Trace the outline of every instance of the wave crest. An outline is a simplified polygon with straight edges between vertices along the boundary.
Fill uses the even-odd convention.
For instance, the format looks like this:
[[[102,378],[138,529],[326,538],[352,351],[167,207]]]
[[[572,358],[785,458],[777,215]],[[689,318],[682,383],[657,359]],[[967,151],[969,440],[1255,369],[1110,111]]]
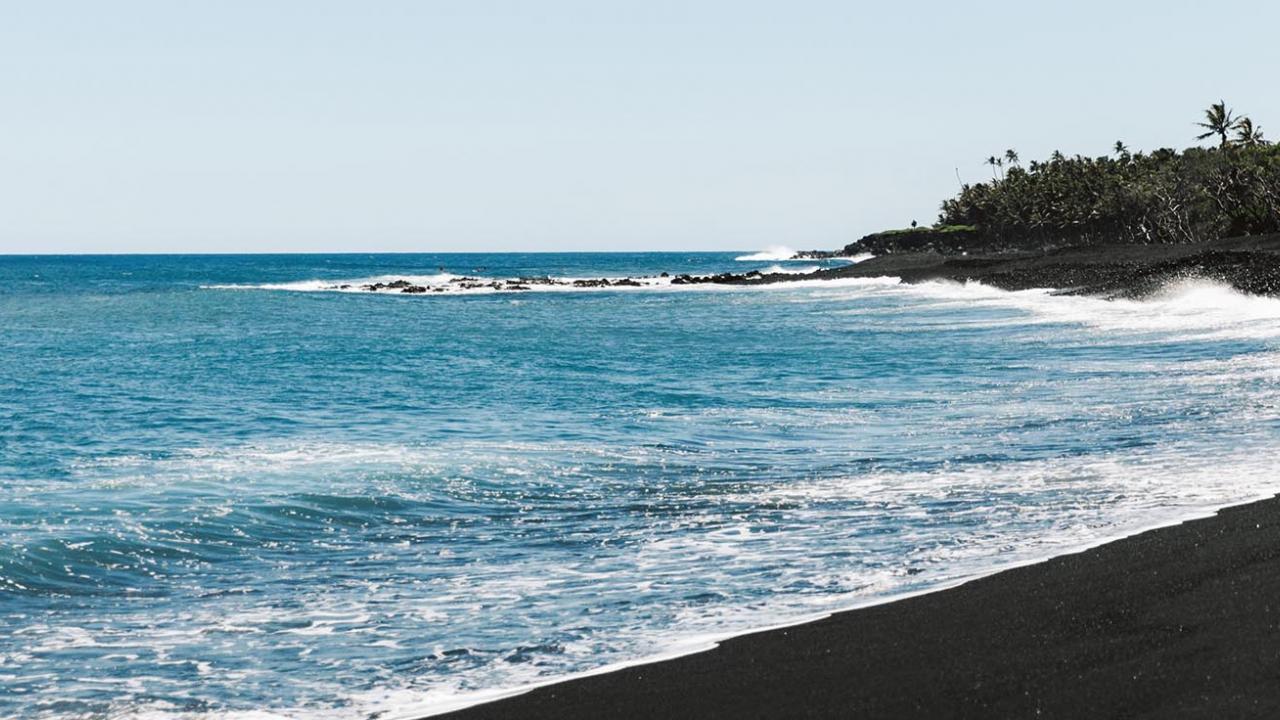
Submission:
[[[784,261],[796,259],[797,251],[787,246],[778,245],[776,246],[770,246],[763,251],[741,256],[735,258],[736,261],[742,261],[746,262],[755,261]]]

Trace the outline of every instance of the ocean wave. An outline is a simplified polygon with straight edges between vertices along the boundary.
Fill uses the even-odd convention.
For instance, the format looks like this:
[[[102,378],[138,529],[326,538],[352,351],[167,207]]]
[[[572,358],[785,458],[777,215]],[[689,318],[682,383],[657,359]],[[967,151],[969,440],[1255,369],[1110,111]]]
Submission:
[[[752,614],[724,613],[719,631],[710,628],[668,641],[647,655],[553,678],[536,679],[481,691],[456,688],[363,695],[369,711],[388,712],[398,720],[433,716],[523,693],[551,684],[709,650],[734,637],[820,620],[835,613],[860,609],[938,591],[999,572],[1082,551],[1140,533],[1209,516],[1226,507],[1273,497],[1277,486],[1269,463],[1238,453],[1231,457],[1102,457],[1016,465],[998,465],[948,472],[945,484],[937,474],[850,477],[782,488],[776,495],[750,497],[752,503],[807,505],[844,502],[872,491],[879,507],[920,508],[924,514],[943,509],[958,522],[979,525],[993,517],[1025,516],[1029,508],[1021,503],[1030,493],[1043,492],[1066,499],[1077,494],[1069,506],[1031,509],[1047,527],[1036,537],[1019,536],[991,527],[977,543],[965,538],[903,537],[903,544],[917,544],[910,561],[918,567],[948,567],[951,573],[922,585],[911,581],[912,573],[893,569],[809,575],[807,581],[818,585],[829,582],[858,588],[829,604],[777,606]],[[740,545],[753,535],[750,527],[721,531],[718,540],[697,542],[699,554],[738,559],[715,546],[721,542]],[[1104,517],[1078,502],[1081,496],[1116,504]],[[684,541],[654,550],[682,554]],[[1227,483],[1206,485],[1204,477],[1230,477]],[[881,495],[890,487],[899,500]]]
[[[1209,280],[1176,280],[1151,296],[1140,299],[1110,299],[1084,295],[1060,295],[1050,288],[1009,291],[974,282],[961,284],[943,281],[895,285],[898,291],[935,301],[934,307],[950,306],[961,308],[1002,307],[1021,311],[1025,314],[994,322],[998,324],[1050,323],[1075,325],[1113,334],[1144,335],[1161,342],[1172,336],[1188,340],[1280,338],[1280,299],[1243,293],[1229,286]]]
[[[112,715],[133,720],[179,718],[317,717],[338,720],[372,716],[410,720],[524,692],[549,683],[706,650],[735,635],[821,618],[829,614],[904,597],[1207,514],[1224,505],[1267,496],[1276,487],[1265,455],[1245,446],[1229,456],[1208,456],[1189,449],[950,468],[914,473],[883,472],[814,479],[717,495],[725,514],[704,518],[701,532],[660,533],[634,546],[627,578],[605,568],[536,566],[520,571],[475,567],[469,579],[434,584],[430,602],[420,597],[410,607],[381,596],[374,618],[361,604],[337,604],[316,592],[307,610],[283,624],[280,614],[265,606],[205,618],[210,626],[194,636],[150,636],[147,642],[175,654],[191,640],[206,642],[224,635],[245,646],[320,652],[336,643],[348,653],[346,634],[355,633],[362,645],[389,648],[392,657],[424,652],[412,638],[443,622],[459,622],[468,597],[484,597],[490,612],[544,602],[546,596],[590,587],[603,603],[677,577],[693,563],[729,583],[753,567],[773,568],[778,586],[795,587],[763,603],[686,605],[670,618],[680,632],[641,623],[583,635],[557,648],[548,645],[538,665],[504,660],[515,651],[437,648],[426,654],[432,659],[473,658],[472,671],[421,679],[379,670],[374,688],[346,690],[341,704],[265,709],[259,717],[245,711],[194,713],[152,705]],[[53,627],[26,635],[31,652],[41,655],[66,649],[131,648],[137,639],[103,637],[75,628]],[[786,569],[778,564],[779,547],[799,542],[806,548],[859,547],[865,562]],[[866,548],[862,528],[887,526],[898,520],[894,546],[915,548],[877,571],[883,551]],[[730,507],[780,507],[790,519],[741,518]],[[941,536],[926,518],[945,511],[950,530]],[[226,681],[226,671],[216,663],[201,672],[210,681]],[[351,657],[328,661],[349,682]],[[154,678],[152,688],[173,685],[173,681]],[[339,689],[317,681],[316,693]],[[850,498],[874,498],[873,504],[849,503]],[[640,582],[627,594],[619,581]],[[407,597],[408,587],[399,587],[394,594]]]
[[[813,265],[794,267],[786,267],[776,264],[758,270],[763,275],[776,274],[793,274],[797,275],[815,272],[821,269],[821,266]]]
[[[819,258],[806,256],[798,251],[785,246],[773,246],[765,250],[750,254],[735,257],[735,261],[744,262],[769,262],[814,260]],[[846,262],[850,264],[855,264],[875,257],[870,252],[856,255],[850,256],[834,256],[822,258],[834,262]]]
[[[789,247],[780,245],[778,246],[771,246],[764,250],[754,253],[736,257],[736,261],[750,262],[761,261],[785,261],[797,259],[797,251]]]
[[[441,294],[480,294],[538,292],[578,292],[596,290],[624,290],[665,289],[673,287],[672,276],[557,277],[547,276],[499,278],[485,276],[439,273],[430,275],[386,275],[334,280],[311,279],[291,282],[254,284],[220,284],[202,285],[202,289],[225,290],[271,290],[305,292],[363,293],[436,295]]]

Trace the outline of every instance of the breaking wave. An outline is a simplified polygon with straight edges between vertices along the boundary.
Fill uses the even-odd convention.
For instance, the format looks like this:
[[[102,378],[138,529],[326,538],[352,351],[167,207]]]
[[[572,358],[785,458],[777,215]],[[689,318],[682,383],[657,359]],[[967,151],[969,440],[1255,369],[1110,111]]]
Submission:
[[[736,257],[735,260],[744,262],[755,261],[786,261],[796,259],[798,252],[790,247],[780,246],[771,246],[765,250],[754,253]]]
[[[967,321],[966,327],[1023,326],[1041,324],[1074,325],[1114,334],[1141,336],[1158,341],[1174,337],[1186,340],[1241,339],[1280,339],[1280,299],[1246,294],[1220,283],[1207,280],[1177,280],[1145,299],[1108,299],[1092,296],[1057,295],[1050,289],[1008,291],[975,282],[959,283],[940,281],[911,284],[891,283],[878,286],[861,286],[859,293],[875,292],[907,295],[931,303],[918,307],[969,312],[983,308],[1003,308],[1022,312],[1016,315]],[[840,311],[852,315],[899,314],[892,308],[862,308]],[[900,328],[913,327],[913,323],[894,320]],[[916,329],[937,329],[931,323]]]
[[[251,284],[216,284],[200,286],[204,289],[231,290],[275,290],[305,292],[377,293],[392,294],[489,294],[503,292],[616,290],[670,288],[674,282],[671,276],[556,277],[546,276],[505,278],[440,273],[428,275],[384,275],[352,279],[332,280],[312,279],[294,282]]]

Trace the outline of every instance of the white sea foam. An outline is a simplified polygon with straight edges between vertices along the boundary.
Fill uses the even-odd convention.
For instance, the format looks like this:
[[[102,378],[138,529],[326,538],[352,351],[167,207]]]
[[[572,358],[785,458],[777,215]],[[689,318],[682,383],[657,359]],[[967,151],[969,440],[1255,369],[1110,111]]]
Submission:
[[[424,295],[451,294],[471,294],[480,295],[500,293],[611,291],[667,289],[672,287],[671,278],[658,276],[617,276],[533,278],[500,278],[471,275],[464,276],[441,273],[430,275],[387,275],[348,279],[327,280],[313,279],[285,283],[243,284],[219,284],[200,286],[204,289],[229,290],[269,290],[303,292],[372,293],[402,295],[403,287],[383,287],[371,289],[378,284],[386,285],[402,281],[426,289]],[[593,285],[600,280],[608,280],[609,285]],[[620,280],[628,284],[615,285]]]
[[[615,598],[619,571],[652,584],[679,583],[694,566],[720,577],[727,588],[738,575],[768,568],[775,587],[825,588],[821,594],[781,593],[763,603],[682,607],[669,626],[626,625],[609,630],[609,637],[566,645],[565,657],[583,665],[601,657],[605,665],[590,670],[544,674],[537,666],[502,664],[474,677],[416,678],[388,676],[374,689],[351,693],[342,707],[275,708],[265,717],[350,719],[374,716],[409,720],[511,695],[554,681],[708,649],[724,638],[762,628],[814,619],[835,611],[889,600],[915,591],[905,567],[935,567],[925,589],[936,589],[971,578],[1203,514],[1219,506],[1265,496],[1276,488],[1266,444],[1245,434],[1225,454],[1196,445],[1163,447],[1121,454],[998,463],[915,472],[876,472],[758,485],[727,493],[714,489],[716,507],[792,508],[782,517],[741,518],[726,510],[686,516],[669,528],[646,528],[645,535],[613,541],[635,543],[624,568],[611,563],[531,564],[521,568],[475,566],[447,583],[432,585],[428,596],[414,596],[409,586],[391,586],[392,594],[413,598],[414,624],[448,624],[473,611],[476,598],[484,598],[488,615],[536,607],[550,598],[583,591]],[[198,450],[165,462],[178,464],[161,473],[187,478],[204,468],[247,481],[271,473],[304,470],[315,490],[361,494],[348,478],[376,476],[381,465],[424,478],[464,474],[488,477],[509,466],[553,478],[564,457],[577,458],[574,472],[585,479],[604,467],[647,461],[643,450],[592,445],[512,443],[420,447],[389,444],[335,443]],[[378,617],[317,591],[299,628],[269,636],[295,638],[301,652],[334,638],[335,625],[378,627],[406,609],[373,588]],[[895,543],[913,550],[905,555],[861,547],[860,526],[889,522],[902,527]],[[1190,370],[1220,392],[1239,380],[1240,360],[1203,360]],[[238,628],[271,625],[280,615],[266,607],[248,613],[207,619]],[[856,548],[865,562],[816,565],[808,555],[816,548]],[[495,488],[461,486],[453,501],[492,503]],[[925,520],[932,507],[945,507],[954,528],[939,536]],[[50,636],[50,649],[85,642],[79,633],[58,631]],[[1019,412],[1035,418],[1042,411],[1013,405],[989,408],[995,418]],[[150,709],[138,718],[190,718],[191,714]],[[394,648],[396,639],[372,635],[365,647]],[[1170,391],[1184,384],[1185,377],[1159,372]],[[760,418],[780,422],[789,414],[765,408]],[[398,488],[401,498],[414,485],[431,494],[431,483],[413,482]],[[1243,364],[1261,370],[1276,360],[1272,355]],[[1036,535],[1017,529],[1025,522],[1045,523]],[[1251,426],[1268,419],[1236,417],[1229,421]],[[148,639],[160,645],[185,641],[179,636]],[[211,712],[209,720],[252,716]],[[1027,503],[1032,496],[1061,498],[1055,501]],[[603,503],[609,492],[589,497],[591,503]],[[564,499],[578,497],[566,487]]]
[[[1049,289],[1006,291],[978,283],[932,282],[895,286],[901,292],[957,306],[1005,307],[1024,311],[1026,316],[997,322],[1005,324],[1050,323],[1074,324],[1110,333],[1145,334],[1166,338],[1171,335],[1186,339],[1255,339],[1280,338],[1280,299],[1246,294],[1224,285],[1206,280],[1180,280],[1170,284],[1153,296],[1143,299],[1107,299],[1091,296],[1057,296]]]
[[[385,284],[401,280],[426,287],[446,286],[454,280],[463,277],[448,273],[437,273],[428,275],[405,274],[372,276],[354,279],[342,279],[334,280],[312,279],[289,282],[253,284],[215,284],[200,286],[204,289],[235,290],[277,290],[303,292],[369,292],[361,287],[380,283]],[[491,281],[485,277],[484,282]]]
[[[766,275],[771,274],[806,274],[814,272],[822,268],[816,265],[812,265],[793,267],[785,267],[781,265],[775,264],[761,269],[759,272]]]
[[[632,660],[613,663],[587,671],[488,690],[438,689],[361,696],[368,709],[402,719],[437,715],[474,705],[517,695],[554,683],[709,650],[731,637],[820,620],[834,613],[882,604],[951,587],[1004,570],[1036,563],[1058,555],[1078,552],[1142,532],[1212,515],[1223,507],[1272,497],[1277,487],[1269,462],[1236,458],[1185,464],[1180,457],[1149,465],[1112,459],[1040,464],[1011,474],[1005,470],[979,470],[968,473],[959,487],[938,483],[938,476],[926,474],[904,483],[901,476],[852,478],[787,489],[775,496],[749,498],[753,503],[842,501],[862,490],[893,488],[902,500],[913,505],[930,496],[947,503],[965,491],[964,482],[974,483],[973,491],[986,495],[1006,488],[1018,494],[1038,486],[1060,491],[1064,484],[1091,486],[1121,478],[1136,485],[1121,492],[1148,493],[1142,502],[1105,521],[1077,506],[1060,509],[1055,527],[1042,537],[1028,538],[990,533],[981,544],[983,548],[952,546],[951,542],[920,538],[924,543],[913,555],[913,561],[953,568],[951,575],[925,588],[901,592],[903,573],[851,571],[827,577],[833,584],[855,586],[859,590],[831,603],[810,606],[806,615],[803,603],[777,615],[755,612],[755,624],[730,630],[694,634],[666,644],[663,651]],[[702,558],[711,553],[730,563],[742,559],[742,549],[709,544],[698,548]],[[975,514],[1018,513],[1024,509],[1014,505],[974,507]],[[708,537],[731,543],[749,532],[723,532]],[[1231,484],[1212,486],[1204,482],[1207,476],[1231,477]],[[745,618],[726,612],[718,621],[731,627]],[[690,613],[684,620],[696,626],[707,619]],[[686,548],[655,546],[655,550],[665,553]],[[824,577],[809,575],[808,579],[822,584]]]
[[[327,280],[310,279],[304,281],[250,285],[205,285],[202,289],[225,290],[258,290],[403,295],[403,287],[385,287],[370,289],[380,283],[385,285],[401,280],[425,289],[419,296],[456,295],[520,294],[554,292],[597,292],[660,291],[737,292],[766,289],[780,291],[795,289],[875,286],[900,283],[899,279],[891,277],[813,279],[755,285],[739,285],[715,283],[676,284],[671,276],[561,277],[548,278],[549,282],[516,278],[500,278],[440,274],[427,276],[405,275],[387,275],[353,279]],[[775,265],[759,271],[765,274],[805,274],[821,269],[816,265],[793,268]],[[608,283],[595,284],[603,280]]]
[[[754,253],[736,257],[735,260],[747,262],[750,261],[786,261],[796,259],[797,251],[787,246],[778,245],[776,246],[770,246],[765,250]]]
[[[785,246],[772,246],[764,251],[736,257],[735,260],[741,262],[760,262],[801,261],[813,260],[813,257],[806,257],[797,251]],[[850,264],[854,264],[868,260],[874,257],[870,252],[851,256],[836,256],[825,258],[828,260],[846,262]]]

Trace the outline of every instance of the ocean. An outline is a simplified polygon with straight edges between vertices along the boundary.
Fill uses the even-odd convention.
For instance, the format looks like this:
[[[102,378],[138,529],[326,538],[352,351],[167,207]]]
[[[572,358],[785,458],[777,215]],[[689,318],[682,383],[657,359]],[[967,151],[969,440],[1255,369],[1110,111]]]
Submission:
[[[1187,280],[1146,301],[1113,301],[947,283],[901,284],[891,278],[800,282],[760,287],[672,286],[668,276],[832,264],[761,253],[0,257],[0,716],[18,718],[409,719],[558,678],[709,647],[716,639],[940,587],[1276,493],[1273,455],[1280,441],[1280,302]],[[493,289],[491,279],[647,277],[638,287]],[[362,292],[360,285],[405,278],[443,292]]]

